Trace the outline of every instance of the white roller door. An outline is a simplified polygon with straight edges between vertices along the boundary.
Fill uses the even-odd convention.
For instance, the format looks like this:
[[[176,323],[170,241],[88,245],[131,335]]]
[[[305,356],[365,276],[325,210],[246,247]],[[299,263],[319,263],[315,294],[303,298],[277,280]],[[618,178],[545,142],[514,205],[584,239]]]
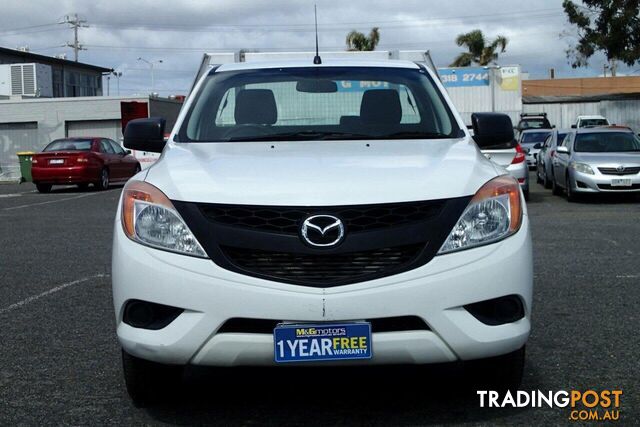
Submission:
[[[37,122],[28,122],[26,123],[0,123],[0,181],[9,180],[15,180],[20,177],[19,164],[16,153],[22,151],[41,151],[45,144],[45,142],[39,144]]]
[[[67,137],[100,137],[109,138],[115,141],[119,142],[122,135],[120,120],[92,120],[88,121],[66,121],[66,131]]]

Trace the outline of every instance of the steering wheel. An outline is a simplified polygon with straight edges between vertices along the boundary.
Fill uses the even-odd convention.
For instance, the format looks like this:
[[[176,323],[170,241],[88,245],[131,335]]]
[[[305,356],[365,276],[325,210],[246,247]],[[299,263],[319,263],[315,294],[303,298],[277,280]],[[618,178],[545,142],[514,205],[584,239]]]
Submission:
[[[232,127],[224,133],[223,138],[230,138],[233,136],[250,136],[254,134],[261,135],[265,135],[265,129],[269,129],[268,125],[254,124],[249,123],[245,124],[238,124]]]

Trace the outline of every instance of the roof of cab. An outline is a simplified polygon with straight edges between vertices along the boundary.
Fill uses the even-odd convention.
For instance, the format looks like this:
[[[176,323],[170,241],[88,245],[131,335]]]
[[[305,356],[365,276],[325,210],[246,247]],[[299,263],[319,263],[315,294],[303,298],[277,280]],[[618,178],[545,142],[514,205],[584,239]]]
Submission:
[[[419,66],[415,62],[400,60],[365,60],[343,59],[327,59],[322,61],[322,64],[313,64],[312,60],[265,61],[243,62],[223,64],[218,67],[214,72],[260,69],[318,67],[369,67],[392,68],[419,69]]]
[[[616,125],[609,126],[605,126],[587,127],[575,129],[571,129],[575,132],[579,134],[588,133],[609,133],[614,132],[633,133],[632,129],[626,126]]]

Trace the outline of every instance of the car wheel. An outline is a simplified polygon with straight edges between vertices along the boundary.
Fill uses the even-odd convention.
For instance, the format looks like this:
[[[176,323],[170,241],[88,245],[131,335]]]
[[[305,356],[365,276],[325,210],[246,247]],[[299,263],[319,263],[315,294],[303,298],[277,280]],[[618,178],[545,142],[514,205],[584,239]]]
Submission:
[[[82,183],[77,185],[79,189],[84,191],[87,190],[88,186],[88,184],[86,183]]]
[[[525,201],[529,201],[530,195],[530,191],[529,187],[525,187],[527,188],[523,189],[523,193]]]
[[[525,357],[525,346],[514,352],[499,356],[490,358],[468,361],[464,363],[464,367],[465,377],[474,390],[479,390],[514,391],[518,389],[521,383],[524,371]]]
[[[107,168],[103,168],[100,174],[100,178],[96,185],[96,187],[100,190],[104,190],[108,189],[110,180],[109,176],[109,172]]]
[[[550,189],[551,187],[551,183],[547,176],[546,171],[544,171],[544,174],[542,180],[543,181],[542,184],[545,189]]]
[[[552,177],[551,181],[552,181],[551,185],[552,189],[552,194],[557,196],[562,194],[562,190],[561,189],[557,184],[555,177]]]
[[[133,402],[138,407],[143,407],[159,403],[176,392],[180,386],[182,378],[183,367],[179,365],[166,365],[137,358],[123,351],[122,353],[123,372],[127,391]]]
[[[52,187],[52,185],[50,184],[41,184],[37,183],[35,184],[38,192],[43,193],[48,193],[51,191]]]
[[[577,200],[577,196],[575,192],[571,188],[569,175],[568,174],[566,175],[565,186],[566,196],[568,201],[571,202],[576,202]]]

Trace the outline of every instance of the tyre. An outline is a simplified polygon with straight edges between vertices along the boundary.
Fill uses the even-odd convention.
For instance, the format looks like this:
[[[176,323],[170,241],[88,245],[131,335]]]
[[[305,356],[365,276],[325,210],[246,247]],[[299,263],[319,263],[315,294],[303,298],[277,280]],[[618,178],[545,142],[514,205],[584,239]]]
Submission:
[[[127,391],[133,402],[138,407],[143,407],[159,403],[175,394],[181,384],[183,367],[178,365],[166,365],[137,358],[123,351],[122,352],[122,358],[124,378]]]
[[[521,383],[524,371],[525,355],[525,346],[511,353],[491,358],[468,361],[464,363],[465,376],[470,386],[476,390],[514,391],[518,389]]]
[[[567,173],[565,181],[565,189],[567,201],[572,202],[574,202],[578,201],[578,196],[571,188],[569,175]]]
[[[562,194],[562,189],[558,186],[556,182],[555,177],[552,177],[552,181],[551,186],[552,190],[552,194],[558,196]]]
[[[544,175],[542,181],[543,181],[542,184],[545,189],[550,189],[552,185],[550,180],[548,179],[546,171],[545,170]]]
[[[38,191],[38,192],[43,193],[48,193],[51,191],[52,187],[52,185],[50,184],[41,184],[37,183],[35,184]]]
[[[110,180],[109,173],[108,169],[104,168],[101,171],[99,180],[96,184],[97,189],[101,190],[105,190],[108,189]]]
[[[536,169],[536,183],[538,184],[542,184],[543,182],[543,180],[540,175],[540,170],[539,165]]]
[[[527,188],[523,190],[523,194],[525,199],[525,201],[529,201],[530,197],[530,190],[527,186]]]
[[[77,185],[78,188],[83,191],[87,190],[88,186],[88,184],[86,183],[82,183]]]

